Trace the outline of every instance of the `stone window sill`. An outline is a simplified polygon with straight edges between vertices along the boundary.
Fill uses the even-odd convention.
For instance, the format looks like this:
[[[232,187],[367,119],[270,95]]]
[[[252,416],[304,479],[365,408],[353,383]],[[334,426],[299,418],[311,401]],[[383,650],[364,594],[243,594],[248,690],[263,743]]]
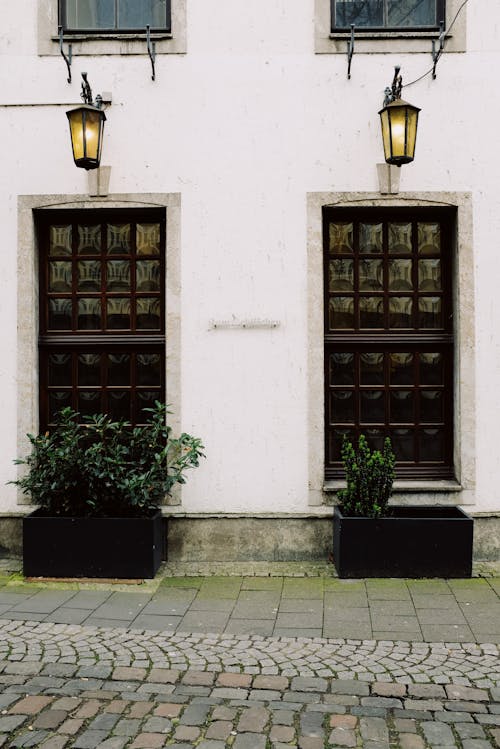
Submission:
[[[459,482],[452,480],[421,481],[419,480],[400,480],[394,482],[393,488],[395,493],[404,492],[422,493],[423,492],[438,492],[442,493],[457,492],[463,491],[463,487]],[[336,492],[346,487],[345,481],[341,480],[329,480],[324,482],[323,490],[327,493]]]

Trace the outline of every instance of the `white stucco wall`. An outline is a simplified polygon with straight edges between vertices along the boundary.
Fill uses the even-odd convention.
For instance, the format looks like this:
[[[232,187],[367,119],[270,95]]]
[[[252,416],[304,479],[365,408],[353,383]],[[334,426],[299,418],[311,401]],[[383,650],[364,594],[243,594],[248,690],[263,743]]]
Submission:
[[[87,71],[94,94],[111,90],[114,101],[108,111],[102,164],[112,165],[110,193],[181,193],[181,274],[182,296],[181,427],[204,438],[208,458],[183,489],[183,508],[189,512],[304,512],[308,510],[307,250],[307,192],[378,192],[376,164],[383,160],[378,114],[385,86],[391,83],[394,65],[400,63],[405,83],[418,77],[433,65],[429,54],[354,54],[351,81],[346,78],[347,60],[344,55],[314,54],[314,0],[220,0],[215,5],[204,0],[189,0],[187,10],[187,55],[157,55],[155,83],[147,55],[74,57],[72,85],[66,83],[66,68],[60,56],[37,56],[37,1],[23,0],[15,4],[0,3],[0,130],[3,144],[0,177],[0,225],[2,229],[0,296],[2,351],[0,362],[0,513],[18,510],[15,489],[4,484],[15,477],[17,344],[17,197],[30,194],[86,194],[87,174],[72,164],[65,108],[79,102],[80,71]],[[475,389],[476,439],[475,512],[498,511],[496,426],[500,421],[500,330],[498,240],[500,227],[499,158],[496,143],[500,106],[495,77],[500,59],[499,43],[500,8],[495,0],[471,0],[467,7],[467,53],[442,55],[435,82],[428,76],[404,92],[404,97],[422,108],[415,162],[401,170],[402,192],[470,192],[473,199],[473,239],[476,354]],[[280,322],[276,329],[209,330],[210,320],[269,318]]]

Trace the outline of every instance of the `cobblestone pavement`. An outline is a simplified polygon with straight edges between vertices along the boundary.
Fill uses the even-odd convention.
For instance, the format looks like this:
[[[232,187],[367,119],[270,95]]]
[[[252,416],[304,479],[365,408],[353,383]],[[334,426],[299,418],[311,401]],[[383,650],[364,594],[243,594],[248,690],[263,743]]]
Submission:
[[[340,640],[316,638],[277,638],[254,635],[191,635],[61,624],[2,620],[0,624],[0,746],[90,749],[154,749],[158,747],[213,749],[323,749],[327,747],[363,747],[367,749],[491,749],[500,745],[500,658],[497,644]]]

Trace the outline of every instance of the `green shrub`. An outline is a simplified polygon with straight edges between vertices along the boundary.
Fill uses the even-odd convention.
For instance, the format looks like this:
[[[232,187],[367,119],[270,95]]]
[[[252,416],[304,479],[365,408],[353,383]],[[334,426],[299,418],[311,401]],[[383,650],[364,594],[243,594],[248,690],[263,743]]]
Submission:
[[[339,505],[343,514],[350,516],[379,517],[387,514],[387,508],[395,475],[394,470],[395,458],[389,437],[385,439],[382,453],[377,450],[371,452],[364,435],[360,435],[356,451],[351,442],[344,437],[342,448],[342,458],[346,474],[347,488],[338,492]]]
[[[26,474],[14,482],[48,515],[67,516],[120,517],[146,515],[159,506],[175,484],[185,482],[185,470],[199,465],[199,458],[204,457],[202,441],[184,433],[178,438],[172,438],[171,429],[166,423],[167,406],[156,401],[146,425],[133,427],[126,421],[115,421],[103,414],[85,418],[83,423],[78,421],[78,414],[70,408],[63,409],[58,416],[57,425],[53,431],[37,436],[27,435],[33,447],[29,456],[14,462],[28,467]]]

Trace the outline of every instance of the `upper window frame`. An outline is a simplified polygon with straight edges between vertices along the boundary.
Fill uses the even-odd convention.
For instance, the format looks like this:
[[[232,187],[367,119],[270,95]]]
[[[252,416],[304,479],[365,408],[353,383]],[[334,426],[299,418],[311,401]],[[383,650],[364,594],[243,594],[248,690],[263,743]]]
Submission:
[[[107,30],[77,30],[64,32],[64,39],[71,43],[73,56],[114,55],[147,55],[146,36],[146,29],[140,31],[127,29]],[[187,53],[186,8],[187,0],[170,0],[170,30],[151,29],[151,38],[156,44],[156,54],[183,54]],[[59,10],[60,0],[38,0],[38,55],[43,56],[60,56],[59,35]]]
[[[439,28],[432,29],[414,28],[360,28],[355,28],[355,54],[372,53],[423,53],[430,54],[432,41],[439,37]],[[315,0],[315,52],[319,54],[339,54],[346,55],[346,43],[350,39],[351,29],[332,30],[332,6],[335,0]],[[458,13],[463,0],[445,0],[445,31],[457,16],[451,32],[446,34],[446,52],[466,52],[466,6]]]

